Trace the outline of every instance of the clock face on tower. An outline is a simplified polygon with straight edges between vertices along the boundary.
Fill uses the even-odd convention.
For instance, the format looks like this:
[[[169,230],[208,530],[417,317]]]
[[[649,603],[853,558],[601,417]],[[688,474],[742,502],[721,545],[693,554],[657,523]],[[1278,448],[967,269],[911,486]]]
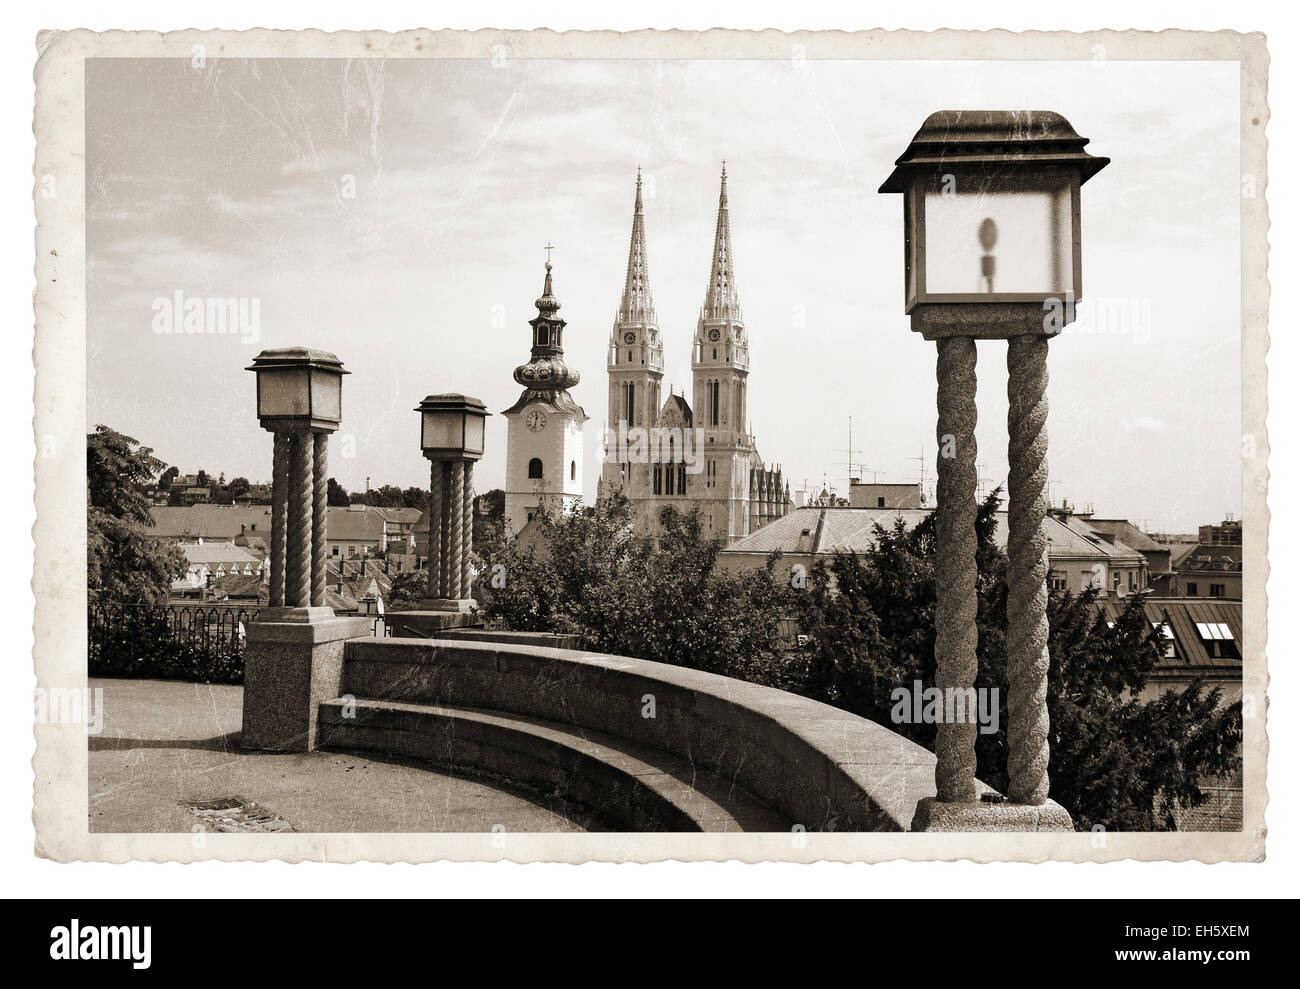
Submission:
[[[636,339],[636,334],[632,331],[627,331],[624,338],[627,344],[631,344],[635,343]]]
[[[525,417],[525,423],[528,429],[533,432],[539,432],[545,427],[547,420],[545,413],[540,409],[533,409],[528,412]]]
[[[719,341],[720,337],[720,331],[716,328],[709,330],[709,337],[710,341],[715,342]]]

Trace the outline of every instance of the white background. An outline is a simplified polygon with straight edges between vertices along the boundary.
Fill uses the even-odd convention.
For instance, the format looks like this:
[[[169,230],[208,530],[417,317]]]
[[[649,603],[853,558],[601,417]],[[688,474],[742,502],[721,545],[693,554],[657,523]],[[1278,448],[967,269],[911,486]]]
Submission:
[[[1300,174],[1296,121],[1300,48],[1292,17],[1283,5],[1258,2],[1189,6],[1103,2],[1069,6],[1016,2],[988,5],[948,2],[890,6],[897,14],[856,3],[780,3],[752,0],[741,8],[698,0],[615,7],[606,3],[488,2],[436,11],[428,4],[318,2],[308,6],[229,0],[178,11],[176,3],[56,3],[8,7],[2,39],[3,167],[5,326],[0,397],[11,442],[1,495],[4,504],[0,567],[8,649],[3,662],[0,728],[0,867],[10,896],[405,896],[598,895],[639,897],[729,894],[739,896],[839,895],[929,896],[948,888],[956,895],[1089,896],[1294,896],[1300,836],[1296,803],[1297,716],[1296,629],[1289,604],[1298,587],[1296,526],[1286,509],[1298,502],[1294,388],[1285,387],[1299,365],[1284,273],[1298,271],[1295,184],[1281,177]],[[1268,723],[1271,744],[1268,861],[1261,865],[1138,864],[1076,865],[885,864],[872,866],[711,864],[638,866],[444,865],[408,867],[211,863],[196,865],[58,865],[36,859],[30,811],[32,734],[30,531],[33,522],[31,429],[33,290],[32,131],[34,40],[40,28],[148,29],[280,27],[324,30],[482,27],[570,29],[705,28],[856,29],[878,28],[1143,29],[1259,30],[1269,34],[1271,120],[1268,126],[1273,299],[1272,377],[1270,426],[1271,456],[1270,704]]]

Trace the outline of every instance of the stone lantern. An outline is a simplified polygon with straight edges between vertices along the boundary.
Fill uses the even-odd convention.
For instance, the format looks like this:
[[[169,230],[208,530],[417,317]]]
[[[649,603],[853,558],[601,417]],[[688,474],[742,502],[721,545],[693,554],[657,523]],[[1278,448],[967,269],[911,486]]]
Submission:
[[[336,431],[341,421],[341,381],[346,372],[336,355],[301,347],[262,351],[248,369],[257,373],[257,414],[262,427],[273,433],[271,576],[270,602],[271,608],[321,608],[320,618],[333,615],[325,606],[327,447],[328,434]]]
[[[468,612],[476,606],[470,598],[473,506],[473,464],[483,456],[485,441],[485,420],[489,414],[480,400],[459,394],[442,394],[427,396],[416,409],[421,415],[421,446],[424,456],[431,461],[429,525],[429,561],[428,600],[421,607],[436,611]]]
[[[248,369],[256,373],[256,410],[261,426],[273,433],[272,516],[269,605],[247,629],[241,744],[246,748],[298,752],[314,748],[317,707],[321,701],[338,695],[341,684],[343,640],[368,634],[369,624],[365,619],[336,617],[326,601],[327,439],[341,423],[341,382],[346,370],[335,355],[301,346],[261,351]]]
[[[1066,118],[1052,111],[940,111],[928,116],[879,192],[903,194],[905,238],[905,309],[914,331],[937,344],[938,474],[936,521],[936,688],[966,691],[976,680],[976,339],[1007,340],[1009,461],[1008,620],[1008,805],[977,803],[974,778],[976,726],[974,720],[937,725],[936,799],[921,802],[913,827],[919,830],[1071,830],[1069,813],[1048,799],[1047,633],[1046,542],[1041,529],[1047,509],[1047,345],[1072,319],[1081,294],[1080,187],[1110,161],[1091,155]]]

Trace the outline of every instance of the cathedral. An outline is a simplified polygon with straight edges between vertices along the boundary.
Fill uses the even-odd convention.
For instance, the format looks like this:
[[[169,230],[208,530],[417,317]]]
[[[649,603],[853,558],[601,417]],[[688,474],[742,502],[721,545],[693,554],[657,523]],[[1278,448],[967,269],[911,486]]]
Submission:
[[[779,466],[770,468],[759,455],[747,413],[747,385],[750,369],[748,340],[735,282],[724,162],[709,282],[692,343],[692,401],[670,388],[668,399],[663,398],[664,346],[650,287],[640,174],[638,170],[632,230],[624,288],[610,337],[607,368],[609,385],[604,461],[597,493],[604,495],[620,490],[631,500],[641,532],[656,534],[662,509],[670,505],[685,513],[699,509],[705,536],[730,544],[791,510],[790,493]]]

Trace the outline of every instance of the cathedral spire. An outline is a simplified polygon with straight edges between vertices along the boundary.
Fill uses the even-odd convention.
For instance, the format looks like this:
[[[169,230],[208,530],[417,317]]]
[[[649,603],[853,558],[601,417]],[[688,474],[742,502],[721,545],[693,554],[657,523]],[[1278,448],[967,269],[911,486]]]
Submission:
[[[650,289],[643,208],[641,171],[638,167],[633,222],[626,272],[625,283],[618,315],[619,322],[655,323],[653,299]]]
[[[711,274],[702,316],[709,319],[726,318],[741,319],[736,288],[732,254],[732,243],[728,204],[726,166],[724,161],[722,166],[721,183]]]

